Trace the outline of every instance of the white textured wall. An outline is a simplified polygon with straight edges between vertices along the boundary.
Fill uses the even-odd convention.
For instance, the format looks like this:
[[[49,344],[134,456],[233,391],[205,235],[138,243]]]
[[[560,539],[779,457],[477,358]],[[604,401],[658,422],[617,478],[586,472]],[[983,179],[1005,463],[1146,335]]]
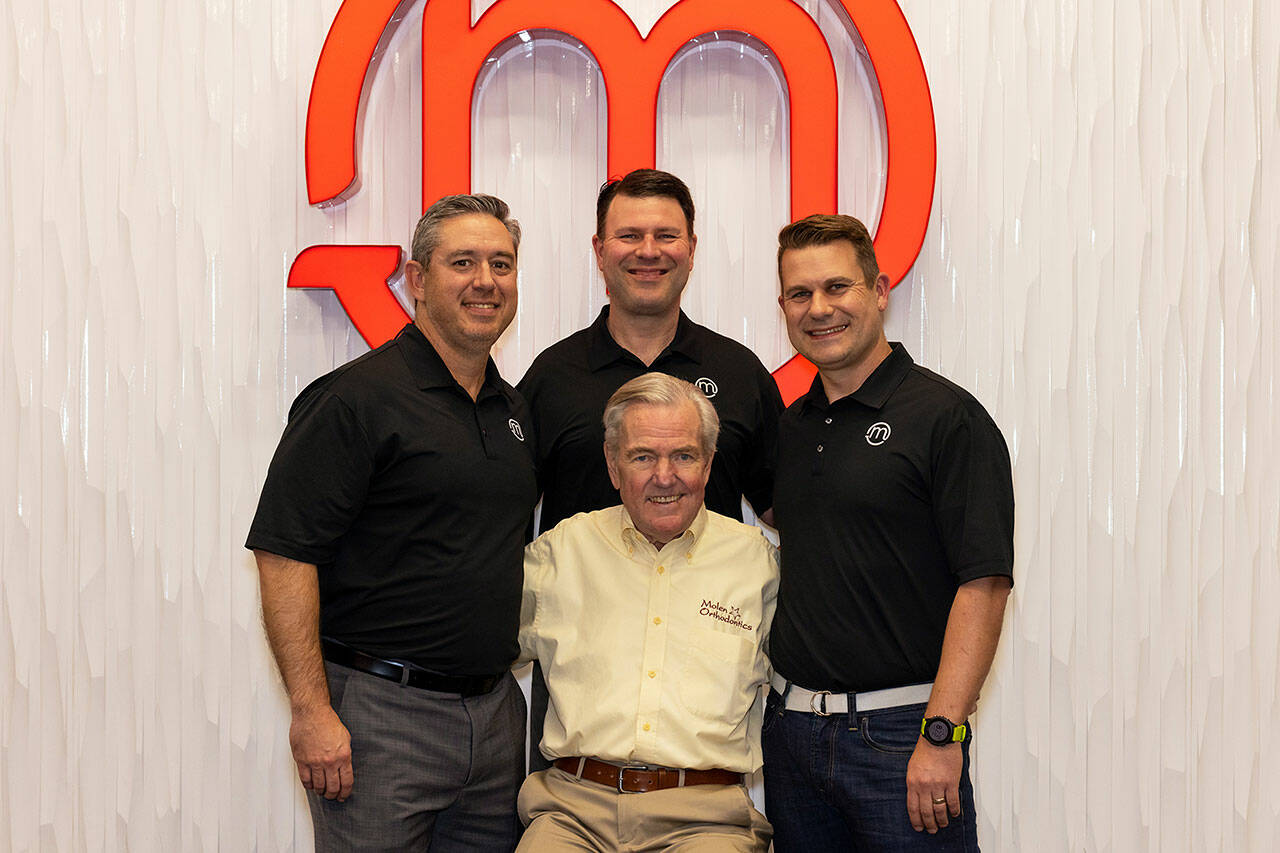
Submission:
[[[981,832],[986,850],[1271,851],[1280,832],[1280,450],[1277,284],[1280,256],[1280,8],[1263,0],[1168,0],[1158,3],[905,0],[936,105],[939,163],[931,225],[915,269],[894,292],[889,327],[921,361],[969,387],[992,411],[1013,448],[1018,508],[1016,588],[1005,636],[975,727]],[[310,828],[287,749],[287,712],[260,628],[255,569],[241,546],[288,404],[303,383],[365,348],[331,294],[284,289],[290,262],[308,244],[404,241],[419,209],[419,3],[391,41],[364,115],[360,193],[336,211],[306,206],[301,137],[314,62],[338,2],[15,2],[0,10],[0,262],[9,287],[0,305],[0,524],[0,850],[309,850]],[[540,348],[590,320],[604,298],[589,255],[593,197],[604,170],[603,104],[592,65],[569,45],[541,42],[505,52],[478,101],[474,186],[504,194],[527,225],[520,317],[500,346],[499,365],[514,380]],[[660,110],[659,163],[688,177],[700,206],[698,263],[686,304],[693,317],[749,343],[772,368],[790,355],[773,301],[772,236],[786,217],[785,104],[767,63],[751,50],[708,41],[685,54],[669,75]],[[866,69],[823,0],[804,0],[833,43],[842,89],[841,206],[873,220],[878,216],[884,153]],[[645,31],[668,3],[632,0],[621,3]]]

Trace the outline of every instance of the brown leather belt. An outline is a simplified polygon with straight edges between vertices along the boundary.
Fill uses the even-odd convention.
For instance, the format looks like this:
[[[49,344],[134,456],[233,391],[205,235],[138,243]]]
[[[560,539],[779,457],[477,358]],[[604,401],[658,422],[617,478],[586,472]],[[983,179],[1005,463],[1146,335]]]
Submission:
[[[723,769],[688,770],[638,764],[619,765],[591,758],[564,757],[554,760],[554,766],[570,775],[614,789],[622,793],[641,793],[684,786],[705,784],[734,785],[743,784],[743,774]]]

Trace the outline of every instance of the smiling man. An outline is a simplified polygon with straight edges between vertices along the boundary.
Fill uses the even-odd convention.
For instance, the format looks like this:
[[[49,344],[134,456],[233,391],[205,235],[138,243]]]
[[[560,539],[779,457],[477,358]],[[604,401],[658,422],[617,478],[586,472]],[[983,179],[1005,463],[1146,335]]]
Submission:
[[[489,195],[443,197],[418,222],[405,272],[415,317],[394,339],[313,382],[296,400],[267,477],[247,543],[258,559],[265,626],[292,705],[290,744],[310,804],[318,851],[376,850],[505,851],[515,846],[515,796],[523,775],[524,699],[508,668],[516,656],[524,533],[537,496],[532,457],[519,424],[527,420],[521,397],[501,379],[488,353],[517,311],[516,264],[520,230],[504,202]]]
[[[997,426],[971,394],[914,362],[901,344],[887,342],[882,321],[891,288],[878,267],[870,234],[854,217],[818,215],[789,224],[779,234],[780,303],[794,347],[819,368],[811,389],[781,417],[774,516],[781,540],[782,576],[770,654],[775,670],[764,721],[765,793],[777,852],[827,850],[900,851],[976,851],[977,844],[967,722],[993,658],[1012,577],[1013,494],[1008,450]]]
[[[550,695],[540,752],[555,766],[529,776],[520,792],[520,816],[528,826],[520,850],[766,850],[770,834],[768,823],[749,801],[742,775],[760,767],[760,722],[768,665],[763,652],[777,587],[776,551],[758,529],[707,510],[703,504],[719,428],[716,412],[699,389],[662,373],[650,373],[625,383],[609,400],[603,418],[605,459],[623,505],[575,515],[527,546],[520,640],[522,657],[542,662]]]
[[[771,505],[777,419],[783,407],[777,385],[756,356],[744,345],[691,321],[679,307],[693,270],[696,245],[694,202],[689,189],[679,177],[663,171],[640,168],[603,185],[598,195],[592,248],[610,301],[592,324],[549,347],[538,356],[517,386],[528,402],[535,429],[535,449],[542,495],[541,530],[548,530],[573,514],[614,506],[620,497],[598,450],[603,439],[602,414],[607,400],[623,383],[652,370],[690,381],[704,391],[719,415],[721,431],[705,494],[708,509],[741,520],[743,496],[759,514]],[[533,678],[530,767],[546,767],[536,749],[547,695],[536,666]]]

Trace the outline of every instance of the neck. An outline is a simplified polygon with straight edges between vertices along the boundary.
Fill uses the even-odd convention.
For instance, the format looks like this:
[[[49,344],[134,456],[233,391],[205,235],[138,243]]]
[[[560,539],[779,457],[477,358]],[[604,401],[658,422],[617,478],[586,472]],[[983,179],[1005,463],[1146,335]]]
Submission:
[[[834,402],[857,391],[878,366],[891,354],[892,348],[883,336],[868,353],[851,366],[832,370],[819,369],[821,380],[829,402]]]
[[[646,366],[650,365],[673,340],[679,320],[679,307],[667,314],[655,316],[637,315],[617,311],[612,305],[606,323],[610,334],[618,344],[641,360]]]
[[[484,381],[489,355],[488,349],[461,348],[453,345],[441,335],[422,317],[415,317],[415,324],[432,345],[457,383],[466,391],[473,401],[477,398]]]

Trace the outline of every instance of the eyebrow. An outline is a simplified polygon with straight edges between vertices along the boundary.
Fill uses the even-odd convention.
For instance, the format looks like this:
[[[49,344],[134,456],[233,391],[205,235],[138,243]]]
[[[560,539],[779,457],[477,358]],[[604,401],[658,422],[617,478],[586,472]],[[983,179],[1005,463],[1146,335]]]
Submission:
[[[482,254],[479,250],[470,248],[464,248],[448,253],[447,258],[478,257]],[[508,258],[514,260],[515,254],[505,250],[499,250],[488,257]]]

